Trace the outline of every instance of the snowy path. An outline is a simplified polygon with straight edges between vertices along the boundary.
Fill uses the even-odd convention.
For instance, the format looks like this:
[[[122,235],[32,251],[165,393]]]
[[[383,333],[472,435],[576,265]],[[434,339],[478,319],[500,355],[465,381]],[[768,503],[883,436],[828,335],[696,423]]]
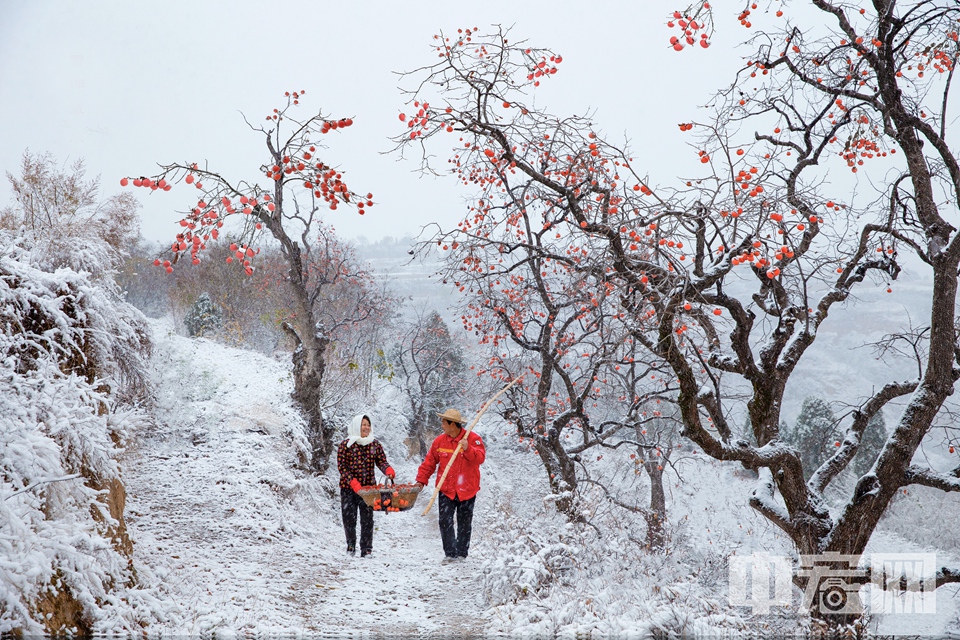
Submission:
[[[288,425],[296,419],[289,404],[289,382],[283,365],[255,354],[230,349],[205,341],[191,341],[157,331],[157,362],[161,363],[156,425],[144,430],[131,442],[123,465],[128,495],[127,514],[137,562],[147,567],[144,578],[163,581],[162,591],[180,605],[180,615],[158,630],[190,635],[209,632],[344,632],[469,634],[481,632],[484,622],[476,574],[485,550],[480,542],[467,562],[443,566],[435,511],[421,518],[423,503],[407,513],[375,514],[374,554],[366,558],[346,556],[339,516],[339,498],[326,479],[295,472],[296,452]]]
[[[378,514],[374,554],[366,558],[352,558],[338,566],[339,574],[325,587],[338,593],[318,594],[312,590],[309,605],[317,620],[332,622],[344,628],[388,630],[405,634],[418,631],[432,630],[462,633],[478,633],[483,625],[482,604],[468,594],[477,593],[474,573],[479,561],[473,557],[462,563],[443,566],[438,563],[442,556],[434,511],[422,518],[418,509],[400,514]]]

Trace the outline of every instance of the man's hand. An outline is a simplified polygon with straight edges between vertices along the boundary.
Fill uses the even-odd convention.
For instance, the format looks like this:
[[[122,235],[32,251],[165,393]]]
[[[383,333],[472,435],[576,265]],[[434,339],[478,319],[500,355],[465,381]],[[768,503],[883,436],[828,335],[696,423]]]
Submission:
[[[415,485],[418,489],[422,490],[423,489],[425,485],[424,484],[420,482],[416,482]]]
[[[467,437],[463,437],[458,443],[458,446],[461,452],[465,452],[468,446]]]

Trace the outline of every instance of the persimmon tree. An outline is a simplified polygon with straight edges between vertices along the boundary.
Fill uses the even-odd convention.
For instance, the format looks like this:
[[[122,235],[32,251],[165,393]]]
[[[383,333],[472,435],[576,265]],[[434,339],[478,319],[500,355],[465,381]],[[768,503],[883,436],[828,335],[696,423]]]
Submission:
[[[616,442],[602,446],[629,450],[629,464],[624,466],[621,476],[608,481],[608,486],[622,484],[628,487],[627,494],[636,492],[629,480],[631,473],[635,476],[645,475],[649,483],[649,502],[645,508],[625,495],[619,495],[607,486],[601,485],[611,500],[621,507],[642,515],[647,527],[646,548],[652,551],[664,551],[668,547],[669,533],[667,527],[668,513],[664,480],[665,471],[684,457],[676,450],[681,447],[680,422],[676,405],[676,385],[665,384],[664,368],[657,370],[652,367],[650,359],[640,357],[643,347],[628,337],[625,343],[628,348],[619,361],[605,367],[603,402],[605,421],[600,427],[626,429]],[[651,379],[657,379],[657,384],[651,384]]]
[[[657,394],[669,399],[669,388],[647,389],[636,385],[634,380],[661,379],[655,367],[633,361],[633,345],[623,313],[607,300],[615,292],[608,270],[592,263],[589,257],[595,243],[588,237],[569,236],[570,218],[565,204],[519,167],[521,157],[538,166],[580,145],[584,120],[572,117],[567,128],[541,124],[541,114],[532,115],[528,108],[482,88],[490,82],[507,82],[507,91],[524,84],[534,86],[554,72],[562,60],[551,53],[507,46],[502,35],[473,44],[474,29],[458,32],[458,45],[446,50],[447,41],[438,47],[446,61],[429,69],[421,91],[432,85],[445,87],[446,104],[438,109],[416,95],[412,100],[413,113],[400,115],[408,130],[396,138],[400,150],[443,131],[459,135],[459,149],[449,160],[458,179],[479,191],[458,228],[438,235],[435,249],[447,254],[442,275],[464,295],[462,322],[490,351],[489,362],[476,373],[493,376],[497,383],[527,373],[523,383],[512,388],[500,414],[515,426],[520,443],[529,446],[540,458],[558,509],[574,520],[584,519],[576,500],[580,478],[590,478],[587,466],[588,450],[625,445],[642,412],[637,409]],[[623,413],[612,412],[602,399],[622,380],[612,380],[622,367],[635,373],[628,393],[621,386],[617,393],[627,404]],[[489,110],[491,122],[508,113],[509,124],[484,127],[473,114]],[[580,172],[593,163],[594,157],[568,159]],[[647,453],[654,458],[655,442],[637,445]],[[654,475],[659,484],[662,465],[654,465]],[[489,143],[499,134],[500,148]],[[433,170],[426,155],[424,170]]]
[[[448,276],[467,293],[462,319],[466,330],[475,332],[481,345],[489,347],[489,360],[477,373],[498,379],[528,374],[523,382],[510,390],[499,414],[515,426],[519,442],[538,454],[558,509],[576,522],[584,519],[579,498],[582,481],[605,488],[609,481],[590,463],[615,454],[638,463],[658,457],[658,445],[640,426],[661,412],[649,407],[670,398],[669,388],[650,389],[649,377],[662,378],[648,363],[634,361],[632,338],[623,331],[622,316],[603,299],[609,294],[602,277],[579,268],[583,255],[580,245],[559,242],[552,224],[536,233],[529,224],[544,212],[532,203],[520,214],[521,228],[489,215],[489,224],[457,232],[450,246],[453,252],[447,262]],[[655,463],[651,480],[660,485],[663,467]],[[491,253],[484,254],[479,247],[493,240]],[[452,245],[471,247],[458,255]],[[507,235],[493,235],[498,225]],[[647,513],[634,505],[634,511]]]
[[[285,104],[265,117],[265,124],[247,124],[264,139],[266,155],[254,178],[232,178],[193,162],[162,164],[160,172],[152,177],[123,178],[120,184],[167,192],[177,183],[194,187],[199,199],[180,219],[181,231],[170,246],[171,258],[153,263],[171,273],[179,260],[187,259],[195,265],[200,264],[208,244],[217,240],[224,225],[236,220],[235,238],[226,261],[252,276],[261,240],[270,239],[277,244],[286,264],[286,280],[293,306],[291,316],[284,328],[298,345],[293,355],[294,397],[306,416],[312,453],[312,465],[318,472],[326,469],[334,444],[334,426],[324,421],[321,403],[331,341],[330,318],[323,315],[336,294],[348,289],[362,276],[361,269],[343,257],[343,245],[333,240],[332,231],[323,225],[323,213],[343,207],[354,208],[361,214],[374,204],[370,193],[363,195],[348,188],[341,171],[318,157],[324,146],[318,141],[326,134],[352,126],[352,118],[333,119],[320,112],[304,117],[296,115],[304,91],[285,93]],[[359,323],[367,318],[372,305],[344,302],[356,315],[340,316],[336,322]]]
[[[768,470],[750,503],[790,536],[801,553],[861,554],[893,497],[913,484],[960,492],[960,467],[939,471],[912,459],[947,403],[960,372],[957,365],[956,296],[960,242],[955,234],[960,183],[960,165],[945,128],[954,67],[958,56],[957,35],[960,5],[939,1],[835,3],[813,0],[803,14],[779,15],[750,41],[757,47],[730,87],[716,96],[713,120],[696,126],[701,156],[712,169],[689,195],[714,215],[687,223],[696,231],[693,278],[713,289],[707,301],[730,315],[725,346],[704,331],[709,368],[743,379],[753,392],[747,407],[759,449],[726,442],[704,429],[700,408],[717,418],[719,413],[697,400],[703,383],[672,349],[662,350],[681,381],[681,401],[687,433],[711,455]],[[834,452],[803,481],[804,470],[796,451],[780,444],[779,415],[786,384],[831,313],[859,289],[878,285],[890,291],[904,260],[924,266],[931,280],[929,323],[916,356],[919,375],[914,381],[877,380],[877,393],[861,400]],[[881,452],[835,517],[827,510],[822,491],[857,455],[867,423],[881,408],[901,397],[906,406]],[[730,274],[745,268],[755,288],[750,299],[732,295]],[[944,567],[936,574],[937,585],[960,580],[958,570]],[[753,28],[749,7],[738,17],[744,27]]]
[[[604,138],[587,118],[553,116],[534,107],[530,94],[559,70],[560,55],[508,40],[503,32],[483,36],[472,29],[436,38],[438,62],[410,74],[418,78],[408,130],[397,141],[403,149],[429,145],[445,134],[452,134],[451,171],[467,185],[481,188],[484,196],[450,236],[459,239],[462,254],[471,257],[526,214],[534,216],[516,245],[543,258],[555,256],[533,238],[546,226],[580,250],[577,278],[587,278],[644,353],[643,361],[670,371],[659,379],[665,392],[673,385],[684,435],[710,456],[760,471],[750,504],[791,538],[800,554],[861,554],[893,497],[913,484],[960,492],[960,467],[945,471],[913,462],[914,454],[942,411],[960,374],[955,310],[960,244],[954,225],[960,193],[960,170],[946,128],[960,8],[951,1],[836,3],[813,0],[797,18],[811,20],[804,26],[780,15],[749,41],[757,50],[736,74],[734,84],[715,95],[709,119],[679,124],[682,132],[691,132],[704,175],[659,188],[640,172],[627,147]],[[874,395],[847,400],[857,406],[833,454],[806,479],[798,450],[783,443],[779,431],[787,384],[822,328],[859,289],[889,286],[900,274],[903,253],[926,268],[932,280],[930,325],[921,332],[916,380],[878,380]],[[898,398],[906,405],[879,456],[838,511],[828,509],[823,491],[856,455],[869,418]],[[756,445],[732,435],[730,418],[747,413]],[[960,571],[943,566],[936,575],[937,585],[960,581]],[[738,20],[753,31],[749,4]],[[423,168],[438,171],[431,155],[423,153]],[[484,257],[482,268],[494,272],[502,266]],[[466,236],[479,220],[491,227]]]

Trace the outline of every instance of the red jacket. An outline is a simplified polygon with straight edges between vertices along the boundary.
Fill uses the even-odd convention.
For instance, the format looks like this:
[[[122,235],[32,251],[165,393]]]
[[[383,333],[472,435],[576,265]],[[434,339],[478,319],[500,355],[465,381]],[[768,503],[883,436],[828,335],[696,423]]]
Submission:
[[[485,461],[485,447],[482,440],[478,434],[471,432],[468,437],[468,448],[457,456],[440,490],[451,499],[469,500],[478,493],[480,486],[480,473],[479,466]],[[442,433],[434,440],[423,462],[419,467],[416,479],[417,482],[427,485],[435,469],[437,470],[436,485],[444,471],[457,444],[464,436],[466,430],[462,428],[460,434],[454,439]]]

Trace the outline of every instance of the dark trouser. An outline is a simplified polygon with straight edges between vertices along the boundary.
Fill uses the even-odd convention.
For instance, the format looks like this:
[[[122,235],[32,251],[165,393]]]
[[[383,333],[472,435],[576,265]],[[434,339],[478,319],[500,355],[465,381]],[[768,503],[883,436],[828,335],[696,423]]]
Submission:
[[[357,514],[359,510],[361,532],[360,537],[360,546],[361,552],[368,552],[372,550],[373,529],[373,508],[366,505],[362,498],[349,488],[341,488],[341,513],[348,550],[356,550],[356,534]]]
[[[439,525],[444,552],[447,557],[467,557],[471,539],[473,514],[476,497],[462,501],[458,499],[451,499],[441,492],[438,498]],[[456,535],[454,533],[454,517],[455,513],[457,522]]]

